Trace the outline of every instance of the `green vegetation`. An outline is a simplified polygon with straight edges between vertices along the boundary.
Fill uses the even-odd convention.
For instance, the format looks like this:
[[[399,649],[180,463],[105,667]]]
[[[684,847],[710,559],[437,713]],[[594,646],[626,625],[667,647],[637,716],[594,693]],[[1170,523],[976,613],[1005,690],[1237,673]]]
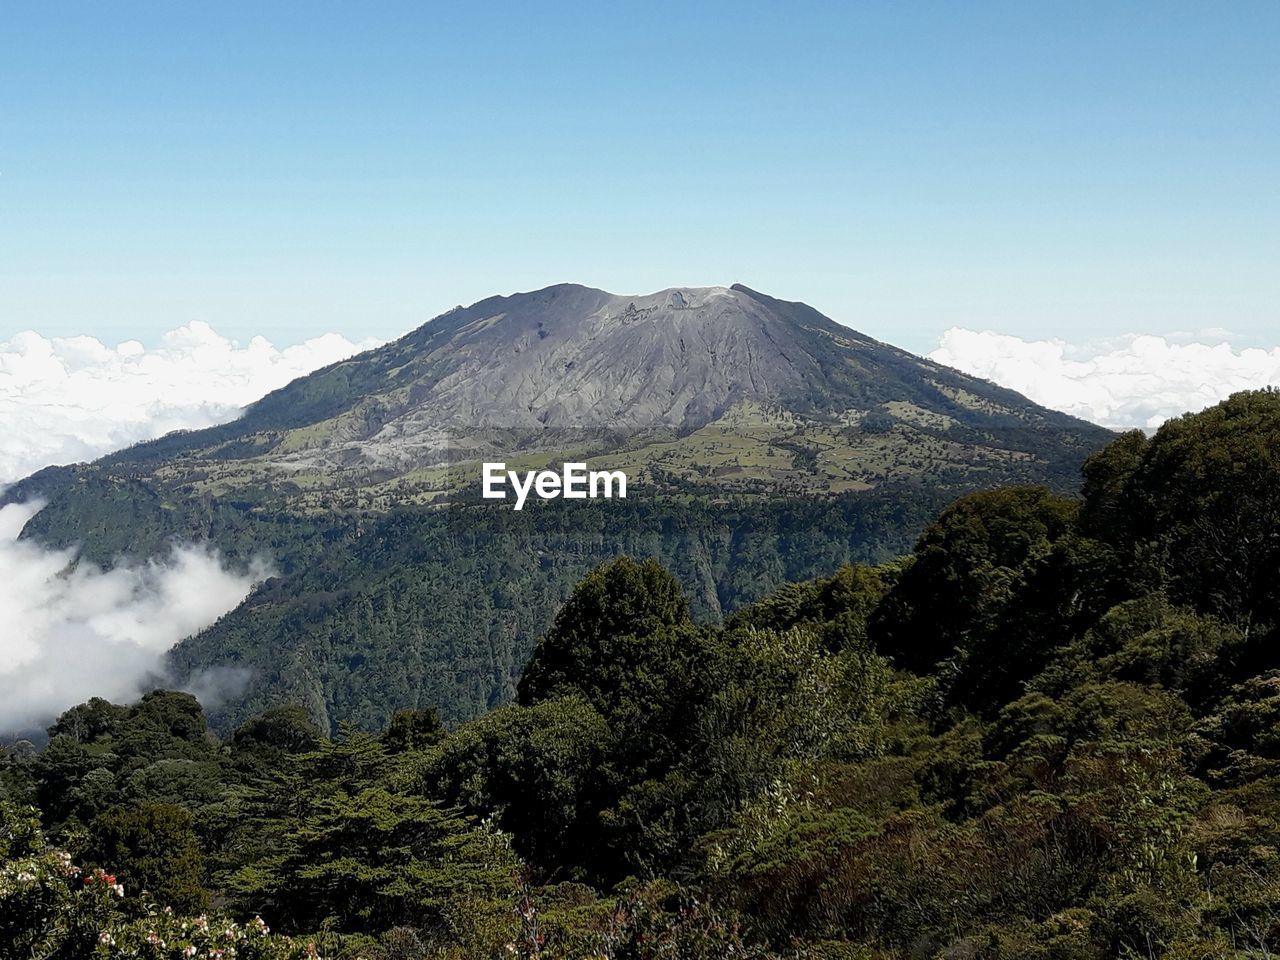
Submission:
[[[535,647],[511,703],[449,729],[425,706],[389,717],[381,734],[317,728],[307,710],[278,706],[219,740],[188,695],[158,692],[127,708],[93,700],[59,718],[44,749],[11,748],[0,770],[0,956],[117,957],[206,956],[205,927],[225,929],[241,956],[464,960],[479,958],[970,958],[1055,960],[1265,958],[1280,948],[1280,546],[1275,535],[1280,508],[1280,394],[1261,391],[1168,424],[1155,437],[1123,436],[1087,463],[1082,501],[1025,486],[967,495],[940,513],[909,556],[784,586],[717,623],[700,622],[680,581],[655,560],[610,559],[582,577]],[[208,899],[218,918],[190,917]]]
[[[908,550],[913,537],[946,502],[941,492],[890,485],[873,491],[816,499],[781,500],[636,497],[625,501],[538,502],[515,514],[508,505],[464,504],[445,510],[410,508],[372,517],[333,517],[328,524],[286,514],[182,503],[167,507],[137,497],[127,533],[143,554],[161,550],[170,537],[208,536],[234,561],[248,561],[259,549],[276,558],[280,573],[209,630],[179,645],[170,657],[174,674],[183,679],[220,666],[246,668],[249,686],[209,717],[212,725],[225,735],[256,713],[289,702],[302,704],[329,734],[343,721],[370,732],[383,729],[398,708],[436,708],[449,723],[472,719],[514,698],[519,675],[536,642],[581,577],[619,553],[657,558],[678,576],[699,622],[715,619],[793,581],[811,578],[849,562],[882,562]],[[70,494],[35,517],[32,532],[51,542],[74,541],[76,529],[105,529],[120,537],[95,490]]]
[[[692,290],[675,302],[643,297],[644,303],[569,284],[539,291],[489,299],[450,311],[393,342],[304,376],[252,404],[238,421],[203,430],[178,432],[68,471],[46,471],[9,495],[55,498],[81,482],[128,488],[125,497],[152,495],[164,500],[228,500],[295,514],[348,510],[378,512],[476,489],[482,459],[523,460],[522,469],[597,456],[608,469],[625,468],[635,483],[667,493],[694,486],[723,493],[823,494],[912,481],[944,489],[1024,482],[1073,483],[1081,458],[1109,438],[1106,430],[1034,404],[1018,394],[871,339],[809,308],[738,286],[708,298]]]
[[[221,623],[178,646],[169,665],[175,684],[206,689],[204,671],[231,667],[244,682],[208,720],[222,736],[275,705],[300,704],[333,736],[340,722],[379,732],[398,708],[436,708],[447,724],[471,720],[513,699],[521,669],[576,581],[619,553],[656,558],[677,576],[698,622],[714,621],[785,586],[852,563],[878,564],[903,554],[944,504],[965,493],[1006,484],[1043,483],[1059,494],[1076,492],[1082,460],[1112,437],[1107,430],[1031,404],[1026,398],[860,335],[805,307],[736,287],[694,307],[680,295],[638,307],[628,299],[567,285],[458,308],[396,341],[311,374],[259,400],[234,422],[143,443],[88,464],[46,469],[0,492],[0,503],[37,500],[45,504],[22,534],[50,548],[77,548],[82,560],[101,566],[154,560],[178,542],[205,543],[242,570],[262,559],[278,574]],[[533,505],[520,513],[480,497],[481,463],[493,459],[525,472],[580,461],[628,475],[627,501]]]

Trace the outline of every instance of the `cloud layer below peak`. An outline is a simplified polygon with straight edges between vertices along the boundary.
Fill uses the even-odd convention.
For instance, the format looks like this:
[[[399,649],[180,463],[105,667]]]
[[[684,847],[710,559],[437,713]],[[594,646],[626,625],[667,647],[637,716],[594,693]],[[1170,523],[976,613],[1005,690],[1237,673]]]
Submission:
[[[84,461],[177,429],[203,428],[232,419],[248,404],[297,377],[376,345],[376,341],[353,342],[338,334],[326,334],[280,350],[259,336],[242,346],[219,335],[206,323],[195,321],[165,334],[156,348],[148,349],[136,340],[109,347],[93,337],[47,338],[35,332],[23,332],[0,344],[0,484],[11,482],[47,465]]]
[[[1280,349],[1235,349],[1228,343],[1181,342],[1176,338],[1131,335],[1102,343],[1074,345],[1062,340],[1028,340],[997,332],[952,328],[943,335],[939,346],[928,358],[1018,391],[1039,404],[1115,429],[1154,429],[1168,418],[1205,409],[1237,391],[1280,384]]]
[[[41,727],[68,706],[98,695],[119,703],[133,700],[152,687],[170,685],[163,654],[178,641],[201,630],[240,603],[271,571],[264,561],[242,571],[230,570],[215,551],[194,544],[175,545],[169,555],[141,564],[121,563],[108,571],[77,559],[75,551],[50,549],[18,537],[24,525],[41,508],[38,502],[0,506],[0,611],[5,627],[0,633],[0,740]],[[198,677],[199,694],[208,708],[217,698],[217,676]]]

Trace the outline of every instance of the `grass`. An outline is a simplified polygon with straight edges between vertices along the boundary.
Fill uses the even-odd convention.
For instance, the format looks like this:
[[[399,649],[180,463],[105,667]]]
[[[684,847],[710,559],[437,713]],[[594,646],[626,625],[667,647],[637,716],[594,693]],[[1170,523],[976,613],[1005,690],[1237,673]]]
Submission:
[[[247,496],[269,505],[308,513],[336,508],[381,512],[398,505],[443,503],[460,493],[479,493],[482,460],[505,460],[508,469],[522,471],[554,468],[565,461],[586,462],[590,469],[622,469],[633,487],[670,487],[673,482],[732,493],[752,493],[770,490],[802,495],[867,490],[885,482],[916,480],[935,482],[988,473],[996,477],[1036,460],[1033,455],[992,445],[959,443],[944,434],[954,420],[902,401],[884,405],[895,423],[889,432],[864,432],[857,414],[815,421],[748,403],[733,407],[719,419],[682,437],[664,433],[637,435],[621,447],[602,453],[598,444],[577,443],[554,450],[516,449],[504,456],[491,453],[453,462],[415,466],[397,473],[361,465],[337,465],[326,459],[325,446],[364,414],[354,411],[304,428],[252,438],[251,449],[262,453],[240,459],[219,460],[200,455],[159,465],[151,476],[163,487],[213,497]],[[304,452],[316,450],[316,462],[308,463]]]

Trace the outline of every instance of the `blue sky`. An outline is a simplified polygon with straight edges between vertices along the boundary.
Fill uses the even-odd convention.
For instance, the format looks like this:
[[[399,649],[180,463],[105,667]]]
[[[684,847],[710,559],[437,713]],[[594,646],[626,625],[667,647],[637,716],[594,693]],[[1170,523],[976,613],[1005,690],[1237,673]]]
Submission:
[[[520,3],[47,2],[0,2],[0,339],[22,330],[144,340],[196,318],[237,339],[262,334],[282,344],[331,330],[356,338],[396,334],[461,301],[569,280],[626,292],[739,281],[781,297],[801,299],[870,334],[924,352],[952,325],[1071,339],[1227,327],[1239,343],[1275,343],[1280,299],[1280,3]]]

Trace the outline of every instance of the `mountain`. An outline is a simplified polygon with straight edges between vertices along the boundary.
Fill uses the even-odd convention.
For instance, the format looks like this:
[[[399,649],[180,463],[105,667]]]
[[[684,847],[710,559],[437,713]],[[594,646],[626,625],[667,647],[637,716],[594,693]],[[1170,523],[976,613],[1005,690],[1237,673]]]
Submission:
[[[280,571],[238,610],[173,652],[174,669],[184,675],[224,666],[247,667],[248,689],[214,720],[232,724],[250,709],[284,699],[300,700],[324,723],[380,724],[396,706],[439,704],[448,719],[463,719],[510,698],[526,655],[572,585],[590,566],[622,550],[661,557],[683,580],[698,613],[713,618],[782,585],[852,560],[883,560],[906,551],[936,508],[962,491],[1010,483],[1039,483],[1070,491],[1084,457],[1112,436],[1103,429],[1037,406],[1020,395],[873,340],[799,303],[777,300],[742,286],[674,289],[628,298],[574,284],[454,308],[392,343],[316,372],[262,398],[231,424],[173,434],[84,465],[42,471],[5,492],[10,502],[37,496],[48,502],[23,533],[55,546],[77,544],[95,562],[160,554],[174,538],[210,540],[236,563],[265,553]],[[526,470],[571,459],[628,472],[627,501],[539,504],[522,512],[478,498],[481,460],[503,460]]]
[[[833,322],[808,306],[775,300],[741,286],[667,290],[641,297],[624,297],[577,285],[559,285],[531,293],[492,298],[446,313],[394,343],[285,387],[255,407],[245,423],[257,429],[306,427],[379,404],[382,409],[350,438],[366,441],[360,452],[374,460],[400,437],[420,437],[435,429],[513,428],[528,431],[591,428],[631,431],[662,427],[691,431],[720,417],[735,404],[747,402],[807,412],[865,408],[888,401],[940,402],[938,392],[965,407],[967,389],[983,401],[1029,413],[1022,398],[920,360]],[[349,419],[341,422],[348,430],[361,422]]]
[[[640,483],[669,485],[692,481],[732,490],[828,492],[871,488],[886,481],[919,480],[938,485],[1029,479],[1071,485],[1082,453],[1105,440],[1107,431],[1030,403],[1022,396],[870,339],[801,304],[779,301],[741,286],[669,290],[643,297],[622,297],[580,286],[563,285],[453,309],[395,342],[303,377],[254,404],[240,420],[212,429],[177,434],[104,458],[95,473],[145,478],[150,486],[183,496],[239,497],[307,510],[351,506],[379,511],[409,502],[430,502],[479,482],[478,470],[460,465],[520,453],[550,463],[557,453],[610,456],[610,465],[628,469]]]

